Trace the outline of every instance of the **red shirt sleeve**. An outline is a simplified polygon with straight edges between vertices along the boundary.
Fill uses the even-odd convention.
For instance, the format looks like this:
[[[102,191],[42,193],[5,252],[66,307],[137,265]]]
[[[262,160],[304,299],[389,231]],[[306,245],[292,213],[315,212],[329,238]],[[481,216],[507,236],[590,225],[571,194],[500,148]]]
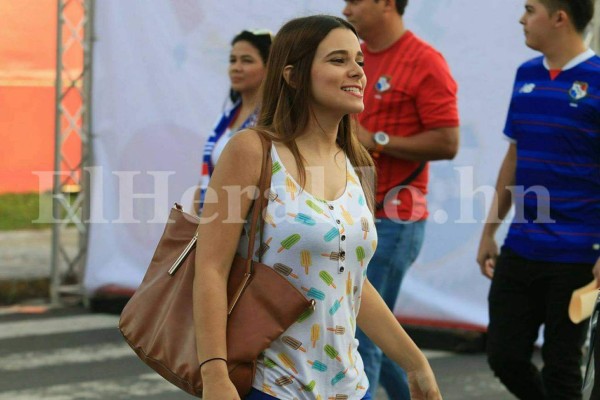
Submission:
[[[444,127],[459,127],[459,120],[457,102],[457,85],[450,72],[448,65],[442,55],[434,50],[424,52],[424,53],[419,61],[420,65],[417,70],[420,71],[420,79],[415,80],[415,83],[419,85],[419,88],[415,88],[416,98],[416,109],[418,110],[419,116],[425,130],[429,130]]]

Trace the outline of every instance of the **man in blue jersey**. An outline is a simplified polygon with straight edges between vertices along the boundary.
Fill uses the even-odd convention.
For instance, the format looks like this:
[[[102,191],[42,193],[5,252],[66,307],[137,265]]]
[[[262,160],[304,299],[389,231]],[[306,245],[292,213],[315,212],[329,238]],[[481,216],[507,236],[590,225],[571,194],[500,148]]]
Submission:
[[[586,334],[586,324],[573,324],[568,317],[568,305],[572,291],[595,278],[600,281],[600,102],[600,59],[584,44],[583,33],[594,13],[593,0],[526,0],[524,13],[519,23],[523,25],[527,46],[542,53],[540,57],[528,61],[518,69],[504,133],[509,141],[509,147],[499,172],[495,198],[484,226],[477,257],[482,273],[492,279],[489,296],[488,361],[492,369],[507,388],[520,399],[581,399],[581,350]],[[494,234],[513,204],[516,212],[499,256]],[[545,327],[542,354],[544,366],[540,372],[530,360],[539,329],[543,323]]]

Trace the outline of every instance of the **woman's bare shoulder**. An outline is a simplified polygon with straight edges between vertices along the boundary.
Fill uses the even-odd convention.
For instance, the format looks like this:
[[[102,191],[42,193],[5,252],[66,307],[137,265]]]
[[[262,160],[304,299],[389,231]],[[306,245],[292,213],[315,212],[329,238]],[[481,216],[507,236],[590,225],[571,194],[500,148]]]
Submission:
[[[237,133],[230,139],[222,153],[216,166],[213,178],[217,175],[219,177],[223,174],[228,176],[224,180],[228,182],[232,181],[239,182],[246,184],[253,184],[259,180],[263,156],[263,148],[261,139],[258,132],[248,129]]]
[[[261,139],[258,132],[252,129],[245,129],[235,134],[230,140],[226,147],[226,151],[237,157],[239,161],[261,161],[263,151]]]

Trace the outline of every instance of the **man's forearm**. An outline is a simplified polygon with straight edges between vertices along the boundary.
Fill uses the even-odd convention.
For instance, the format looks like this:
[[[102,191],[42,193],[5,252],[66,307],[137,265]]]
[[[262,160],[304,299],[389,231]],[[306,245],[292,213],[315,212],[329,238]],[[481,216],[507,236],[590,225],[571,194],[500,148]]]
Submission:
[[[512,193],[509,188],[515,184],[516,160],[516,144],[511,144],[504,159],[498,175],[493,202],[485,222],[483,233],[484,236],[493,236],[508,213],[512,205]]]
[[[390,136],[390,142],[382,148],[382,153],[396,158],[414,161],[428,161],[449,159],[453,159],[458,152],[459,142],[459,127],[445,127],[422,132],[418,134],[406,137]],[[361,127],[363,131],[359,137],[363,145],[369,149],[373,149],[375,146],[373,139],[374,132],[370,132]]]

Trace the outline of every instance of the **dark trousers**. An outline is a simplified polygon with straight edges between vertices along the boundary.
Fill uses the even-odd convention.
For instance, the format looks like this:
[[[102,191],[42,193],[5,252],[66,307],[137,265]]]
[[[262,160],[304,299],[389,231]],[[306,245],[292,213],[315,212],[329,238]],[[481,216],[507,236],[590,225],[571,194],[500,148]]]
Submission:
[[[490,321],[488,329],[487,356],[489,364],[495,374],[508,389],[520,399],[530,400],[545,399],[581,399],[582,378],[580,369],[583,345],[586,335],[587,323],[573,324],[568,317],[568,307],[572,291],[590,282],[593,278],[592,264],[563,264],[528,260],[504,247],[497,261],[488,299]],[[541,324],[545,325],[542,355],[544,365],[541,371],[530,361]]]

